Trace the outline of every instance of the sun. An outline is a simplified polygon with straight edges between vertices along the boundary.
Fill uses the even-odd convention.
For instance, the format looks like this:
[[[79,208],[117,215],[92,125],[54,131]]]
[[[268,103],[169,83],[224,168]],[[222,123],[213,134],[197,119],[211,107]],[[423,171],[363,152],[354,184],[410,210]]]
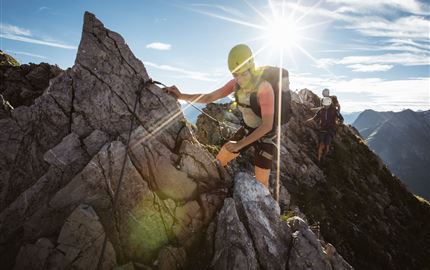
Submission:
[[[301,34],[300,29],[293,20],[286,18],[278,18],[274,20],[269,22],[265,27],[265,35],[267,39],[271,46],[281,49],[291,50],[291,49],[300,44]]]
[[[319,64],[318,60],[305,48],[317,42],[321,42],[321,40],[313,38],[312,33],[319,31],[319,27],[331,22],[330,20],[311,22],[312,18],[307,20],[313,10],[324,2],[320,0],[311,6],[300,5],[301,0],[298,0],[296,4],[292,4],[287,0],[267,0],[267,6],[256,7],[248,0],[242,1],[254,12],[256,16],[252,16],[253,20],[247,21],[239,17],[231,17],[230,14],[221,14],[194,8],[188,8],[193,11],[211,17],[257,30],[259,32],[253,38],[240,42],[246,44],[256,42],[260,43],[259,49],[254,50],[254,58],[259,54],[263,54],[267,57],[279,56],[279,66],[283,65],[284,57],[288,57],[293,65],[297,65],[296,57],[301,54],[308,58],[316,64]],[[270,12],[262,12],[270,8]],[[328,73],[332,73],[328,69],[324,68]]]

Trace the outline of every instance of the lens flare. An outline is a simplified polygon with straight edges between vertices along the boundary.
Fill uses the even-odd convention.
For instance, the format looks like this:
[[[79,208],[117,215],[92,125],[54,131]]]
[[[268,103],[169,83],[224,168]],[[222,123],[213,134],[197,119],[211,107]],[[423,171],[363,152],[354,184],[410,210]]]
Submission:
[[[293,20],[285,18],[279,18],[270,22],[265,28],[265,32],[267,32],[267,37],[268,41],[271,45],[281,49],[286,49],[290,50],[295,46],[300,43],[301,35],[300,30],[297,26]]]

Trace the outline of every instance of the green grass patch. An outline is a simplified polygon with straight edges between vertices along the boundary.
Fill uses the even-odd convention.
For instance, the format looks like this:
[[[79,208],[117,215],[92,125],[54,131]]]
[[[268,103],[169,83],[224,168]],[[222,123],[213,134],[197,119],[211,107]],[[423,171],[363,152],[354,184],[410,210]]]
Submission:
[[[221,148],[220,146],[214,145],[208,145],[202,144],[206,150],[215,156],[217,155]]]
[[[282,221],[286,221],[290,218],[294,216],[295,216],[294,211],[286,211],[285,213],[280,216],[280,217]]]
[[[0,51],[0,65],[5,65],[20,66],[20,63],[15,59],[11,56],[7,54],[2,51]]]

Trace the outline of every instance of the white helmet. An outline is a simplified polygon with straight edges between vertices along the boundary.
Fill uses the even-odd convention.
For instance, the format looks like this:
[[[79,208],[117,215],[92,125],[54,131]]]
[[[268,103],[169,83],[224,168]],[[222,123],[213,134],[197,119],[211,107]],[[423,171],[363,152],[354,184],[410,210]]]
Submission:
[[[328,97],[330,95],[329,90],[330,89],[325,88],[322,92],[323,97]]]
[[[330,106],[332,103],[332,101],[330,97],[324,97],[322,100],[322,105],[325,106]]]

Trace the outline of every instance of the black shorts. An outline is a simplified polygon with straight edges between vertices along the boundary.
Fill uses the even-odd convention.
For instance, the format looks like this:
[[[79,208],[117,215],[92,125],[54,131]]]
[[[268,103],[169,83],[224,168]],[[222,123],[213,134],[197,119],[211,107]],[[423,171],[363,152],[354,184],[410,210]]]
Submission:
[[[276,149],[274,144],[272,143],[266,143],[257,141],[252,144],[251,144],[254,148],[255,153],[254,154],[254,165],[261,168],[266,169],[271,169],[272,167],[272,162],[274,158],[275,152]]]
[[[333,140],[335,133],[334,131],[328,130],[321,130],[319,133],[319,143],[322,144],[326,145],[330,145],[332,140]]]
[[[273,142],[264,142],[260,139],[245,147],[240,150],[241,153],[252,147],[254,148],[254,158],[253,165],[265,169],[272,169],[272,163],[276,150],[276,148]],[[231,140],[238,141],[247,135],[247,131],[241,128],[232,136]]]

